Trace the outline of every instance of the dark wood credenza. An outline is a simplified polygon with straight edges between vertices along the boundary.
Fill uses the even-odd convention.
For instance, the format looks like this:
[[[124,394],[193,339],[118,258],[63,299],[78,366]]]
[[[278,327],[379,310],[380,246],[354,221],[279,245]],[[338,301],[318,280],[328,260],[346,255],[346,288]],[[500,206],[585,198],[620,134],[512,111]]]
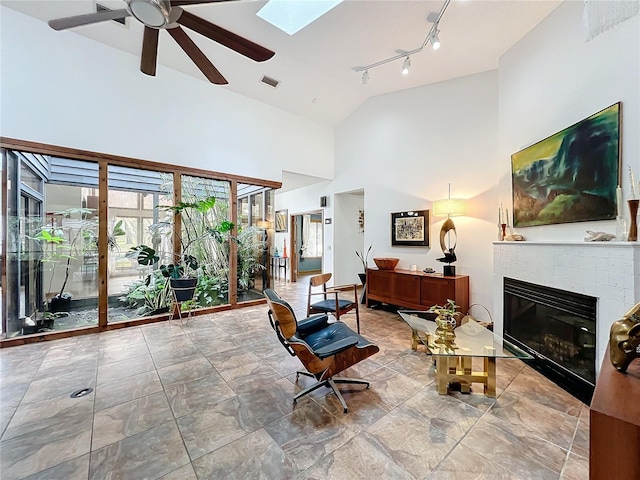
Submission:
[[[375,303],[380,302],[417,310],[425,310],[434,305],[444,305],[448,299],[454,300],[460,312],[467,313],[469,306],[469,277],[465,275],[450,276],[446,277],[440,275],[399,269],[391,270],[367,269],[366,290],[367,308]]]
[[[617,371],[611,364],[608,347],[598,376],[590,410],[590,452],[589,457],[590,469],[589,480],[630,479],[640,479],[640,363],[636,359],[624,374]]]

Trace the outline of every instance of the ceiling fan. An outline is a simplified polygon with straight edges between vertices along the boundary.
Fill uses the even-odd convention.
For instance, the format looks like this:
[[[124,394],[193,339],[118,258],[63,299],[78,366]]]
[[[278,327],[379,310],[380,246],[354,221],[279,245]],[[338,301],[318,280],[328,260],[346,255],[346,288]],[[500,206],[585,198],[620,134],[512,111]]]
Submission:
[[[181,6],[219,2],[228,0],[125,0],[126,8],[99,12],[51,20],[47,24],[56,31],[111,20],[116,20],[132,16],[145,25],[143,38],[140,70],[146,74],[155,77],[156,69],[159,30],[166,30],[196,65],[211,83],[222,85],[229,83],[180,26],[186,27],[255,61],[260,62],[270,59],[276,53],[266,48],[205,20],[182,9]]]

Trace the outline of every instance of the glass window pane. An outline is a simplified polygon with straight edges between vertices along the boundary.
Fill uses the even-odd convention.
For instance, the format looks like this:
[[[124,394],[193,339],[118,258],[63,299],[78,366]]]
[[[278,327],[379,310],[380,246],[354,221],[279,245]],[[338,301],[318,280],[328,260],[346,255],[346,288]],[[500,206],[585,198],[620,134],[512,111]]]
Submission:
[[[173,259],[172,233],[173,229],[173,211],[161,207],[173,204],[173,175],[164,173],[117,166],[109,166],[108,174],[109,190],[108,236],[109,240],[108,264],[109,322],[126,321],[135,318],[167,312],[171,305],[171,297],[167,280],[160,270],[160,265],[172,263]],[[157,261],[146,262],[136,248],[143,248],[149,254],[157,256]],[[137,259],[142,257],[142,264]]]
[[[20,174],[20,179],[23,184],[30,187],[37,192],[42,192],[42,184],[43,182],[40,176],[36,175],[31,169],[25,165],[21,165]]]
[[[181,211],[183,254],[194,258],[196,262],[191,265],[184,265],[185,275],[198,278],[194,301],[196,307],[207,307],[229,303],[229,264],[230,220],[230,182],[182,175],[182,204],[195,205],[198,207],[188,206]]]
[[[97,198],[98,164],[65,159],[63,163],[53,163],[49,157],[43,158],[43,166],[50,172],[50,181],[38,187],[35,173],[28,167],[24,156],[9,152],[7,157],[10,186],[7,192],[8,235],[6,328],[8,336],[24,335],[98,325],[97,306],[97,248],[98,220],[97,211],[87,208],[91,197]],[[90,173],[81,179],[69,177],[74,169]]]

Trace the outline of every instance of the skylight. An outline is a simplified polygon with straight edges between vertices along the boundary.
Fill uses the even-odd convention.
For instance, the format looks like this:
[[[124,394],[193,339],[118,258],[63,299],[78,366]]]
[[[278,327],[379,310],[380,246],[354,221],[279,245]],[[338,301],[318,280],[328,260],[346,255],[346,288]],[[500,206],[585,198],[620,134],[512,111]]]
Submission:
[[[344,0],[269,0],[257,13],[258,16],[290,35],[294,34],[342,2]]]

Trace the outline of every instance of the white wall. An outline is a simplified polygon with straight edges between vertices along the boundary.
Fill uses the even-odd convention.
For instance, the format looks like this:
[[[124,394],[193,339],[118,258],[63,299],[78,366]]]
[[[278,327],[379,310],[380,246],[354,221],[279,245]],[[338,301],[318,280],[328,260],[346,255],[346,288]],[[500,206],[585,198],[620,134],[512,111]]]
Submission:
[[[618,101],[622,101],[622,173],[625,181],[629,164],[640,179],[640,19],[637,15],[586,43],[582,22],[583,2],[564,3],[501,58],[499,70],[373,98],[366,102],[337,128],[335,134],[335,180],[322,191],[313,191],[316,196],[365,189],[366,224],[363,245],[373,244],[373,256],[392,256],[401,258],[399,268],[406,268],[414,262],[420,269],[430,266],[441,272],[442,264],[434,260],[442,255],[437,240],[442,220],[432,218],[431,249],[392,247],[390,243],[390,212],[430,208],[433,200],[447,196],[447,182],[452,182],[452,196],[468,198],[468,216],[454,219],[459,234],[457,272],[471,275],[471,301],[492,308],[492,259],[491,242],[497,239],[497,209],[500,202],[512,212],[510,158],[511,154]],[[614,231],[614,222],[608,221],[523,228],[519,230],[528,240],[582,240],[586,229]],[[629,190],[628,184],[623,181],[626,198]],[[337,261],[333,265],[334,271],[341,268]]]
[[[276,196],[276,207],[304,211],[306,198],[314,202],[322,195],[329,195],[329,207],[325,209],[325,218],[333,217],[333,224],[325,227],[325,246],[324,271],[334,272],[338,283],[355,282],[360,269],[352,242],[341,241],[340,232],[357,228],[357,221],[336,210],[342,192],[364,189],[365,233],[358,236],[358,245],[373,246],[370,257],[400,257],[398,268],[408,269],[411,264],[416,264],[420,270],[428,266],[441,272],[444,264],[436,261],[442,254],[439,243],[439,232],[444,218],[431,218],[431,247],[391,247],[391,212],[431,208],[432,201],[448,195],[448,183],[452,182],[452,196],[468,198],[468,216],[455,218],[458,235],[458,261],[455,265],[458,273],[471,275],[471,301],[492,307],[491,277],[491,242],[497,238],[494,207],[498,204],[497,180],[501,167],[497,157],[498,120],[497,99],[497,71],[477,75],[372,98],[335,129],[335,180]]]
[[[275,233],[275,246],[277,246],[281,254],[285,237],[287,240],[287,248],[290,253],[290,221],[291,215],[295,215],[320,210],[320,196],[327,195],[329,181],[324,181],[305,188],[295,190],[276,195],[275,200],[276,210],[288,209],[288,228],[286,233]],[[323,272],[332,272],[333,260],[333,224],[331,225],[324,225],[324,241],[323,264],[322,268]],[[328,207],[323,209],[323,218],[333,218],[333,203],[330,198]],[[290,270],[287,273],[287,279],[290,280]]]
[[[357,273],[364,273],[361,263],[355,253],[356,250],[362,252],[363,248],[364,233],[359,231],[358,216],[359,210],[364,208],[364,197],[360,195],[355,195],[345,193],[334,195],[334,216],[333,221],[337,227],[334,231],[334,281],[336,285],[352,284],[361,285]],[[371,266],[373,264],[370,256]]]
[[[621,141],[622,145],[622,186],[625,199],[629,197],[628,166],[632,166],[637,179],[640,172],[640,16],[633,17],[588,42],[583,24],[583,2],[566,1],[501,58],[499,65],[499,130],[501,171],[500,180],[500,198],[504,205],[511,205],[510,155],[617,102],[622,101]],[[518,230],[529,240],[583,240],[586,230],[605,231],[615,234],[615,221],[589,222],[522,228]]]
[[[452,182],[452,196],[468,198],[468,216],[454,219],[458,234],[456,272],[471,275],[471,300],[488,306],[492,306],[491,279],[491,241],[496,239],[497,230],[493,206],[497,205],[497,179],[502,167],[497,156],[498,122],[497,98],[497,71],[485,73],[377,97],[370,99],[336,129],[336,178],[330,189],[339,192],[364,188],[365,229],[363,245],[373,244],[372,257],[400,257],[398,268],[408,269],[411,264],[416,264],[420,270],[428,266],[441,273],[444,264],[435,260],[443,255],[439,243],[439,232],[444,218],[432,218],[430,231],[431,247],[391,247],[390,216],[392,212],[431,209],[432,201],[448,196],[448,182]]]
[[[70,32],[54,32],[46,23],[0,6],[0,134],[9,137],[174,164],[187,165],[222,172],[280,181],[283,170],[330,178],[333,174],[333,129],[231,92],[224,87],[213,85],[159,65],[156,77],[149,77],[139,72],[139,58]]]

